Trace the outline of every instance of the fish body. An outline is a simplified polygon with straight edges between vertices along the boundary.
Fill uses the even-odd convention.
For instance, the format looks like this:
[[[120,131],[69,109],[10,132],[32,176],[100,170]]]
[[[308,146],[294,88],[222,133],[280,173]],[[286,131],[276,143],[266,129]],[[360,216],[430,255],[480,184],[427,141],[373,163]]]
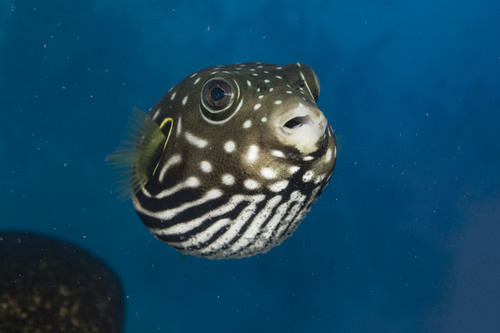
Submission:
[[[129,182],[127,187],[138,215],[154,236],[186,254],[211,258],[238,258],[266,252],[292,234],[329,181],[335,165],[337,149],[334,134],[328,122],[316,104],[320,90],[318,78],[311,68],[301,63],[295,63],[284,66],[262,63],[244,63],[207,68],[193,73],[171,89],[151,109],[148,115],[139,115],[133,140],[110,156],[109,163],[125,168]]]

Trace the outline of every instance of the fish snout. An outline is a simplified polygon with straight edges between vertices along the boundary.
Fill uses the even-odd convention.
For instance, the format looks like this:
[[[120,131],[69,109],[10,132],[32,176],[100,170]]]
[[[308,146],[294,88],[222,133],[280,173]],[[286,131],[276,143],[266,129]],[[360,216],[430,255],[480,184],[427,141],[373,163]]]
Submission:
[[[319,146],[318,143],[323,136],[328,125],[327,120],[319,108],[315,104],[299,102],[297,106],[280,114],[275,118],[273,126],[278,139],[282,143],[296,148],[305,155],[309,154],[317,150]]]

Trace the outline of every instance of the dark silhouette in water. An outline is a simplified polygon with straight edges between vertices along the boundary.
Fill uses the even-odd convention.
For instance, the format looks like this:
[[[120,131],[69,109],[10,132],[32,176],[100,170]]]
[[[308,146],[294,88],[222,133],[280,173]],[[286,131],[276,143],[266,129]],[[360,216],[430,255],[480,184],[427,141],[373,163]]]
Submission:
[[[124,314],[123,295],[119,279],[105,263],[83,250],[63,241],[28,232],[0,232],[0,332],[105,332],[109,333],[121,332]]]

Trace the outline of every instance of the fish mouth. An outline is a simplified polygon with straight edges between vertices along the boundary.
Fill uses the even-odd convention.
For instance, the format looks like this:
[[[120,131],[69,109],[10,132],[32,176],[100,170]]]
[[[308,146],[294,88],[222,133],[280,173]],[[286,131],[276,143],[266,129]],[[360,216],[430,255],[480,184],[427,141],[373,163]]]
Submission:
[[[304,105],[303,103],[299,103],[297,107],[282,113],[275,120],[274,125],[278,139],[284,144],[296,147],[300,151],[304,154],[310,154],[318,149],[318,142],[323,136],[326,130],[328,122],[322,112],[315,106]]]

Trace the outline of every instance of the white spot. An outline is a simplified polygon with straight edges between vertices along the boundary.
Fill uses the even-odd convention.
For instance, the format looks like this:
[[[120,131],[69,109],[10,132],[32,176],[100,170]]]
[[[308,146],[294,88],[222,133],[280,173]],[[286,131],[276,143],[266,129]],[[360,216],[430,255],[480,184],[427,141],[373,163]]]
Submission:
[[[185,106],[187,102],[188,98],[188,95],[186,95],[182,100],[182,105]]]
[[[247,153],[247,161],[250,162],[254,162],[256,161],[258,157],[259,147],[255,145],[251,145],[248,150]]]
[[[157,118],[160,114],[161,108],[158,108],[154,113],[152,119],[152,120],[156,120]]]
[[[314,182],[315,184],[319,184],[321,182],[325,179],[325,175],[324,174],[322,175],[317,176]]]
[[[235,149],[236,147],[235,142],[230,140],[231,141],[227,141],[224,145],[224,150],[228,153],[232,153]]]
[[[284,180],[280,181],[270,185],[269,188],[271,191],[275,192],[279,192],[285,189],[286,189],[289,184],[289,181],[287,180]]]
[[[275,89],[272,87],[270,89],[269,87],[269,92],[271,92]]]
[[[181,136],[182,126],[182,119],[180,116],[179,119],[177,122],[177,129],[174,136],[179,137],[180,134]]]
[[[274,76],[278,79],[284,79],[280,76],[278,75]]]
[[[267,117],[262,117],[261,120],[261,122],[265,122],[263,123],[267,122]]]
[[[264,178],[268,179],[272,179],[276,177],[276,174],[274,170],[266,167],[261,169],[261,174]]]
[[[314,157],[312,156],[305,156],[303,159],[303,161],[309,161],[314,160]]]
[[[208,141],[195,135],[191,133],[186,131],[184,135],[185,135],[185,137],[188,142],[196,147],[201,149],[206,147],[208,143]]]
[[[194,82],[194,85],[198,84],[201,79],[199,76]]]
[[[235,183],[235,179],[233,175],[229,174],[223,174],[221,179],[223,184],[229,186],[234,184]]]
[[[203,172],[208,173],[212,171],[212,166],[210,162],[205,160],[200,163],[200,167]]]
[[[253,122],[249,119],[250,120],[246,120],[243,124],[243,128],[245,128],[246,129],[251,127],[252,123]]]
[[[300,170],[300,167],[298,166],[292,166],[289,168],[289,172],[292,174],[296,174],[295,173]]]
[[[330,149],[328,149],[325,155],[325,160],[326,162],[330,162],[330,161],[332,157],[332,150]]]
[[[260,95],[259,94],[258,99],[262,99],[264,96],[265,95]]]
[[[282,100],[277,100],[273,103],[276,105],[278,105],[282,104]]]
[[[271,153],[271,155],[276,157],[283,158],[285,157],[285,155],[282,151],[278,150],[272,150]]]
[[[200,182],[198,178],[194,177],[189,177],[184,183],[186,187],[193,188],[195,188],[199,186],[200,184]]]
[[[247,83],[248,87],[252,87],[250,86],[252,85],[250,80],[247,80]]]
[[[258,76],[258,74],[256,73],[251,73],[252,76]]]
[[[254,107],[253,109],[256,110],[258,110],[261,106],[260,102],[259,104],[258,102]]]
[[[194,73],[189,77],[192,78],[198,74],[196,71],[195,73]]]
[[[293,94],[293,91],[287,90],[286,93],[289,94]]]
[[[244,181],[244,185],[247,189],[252,190],[256,189],[261,185],[258,182],[252,179],[247,179]]]
[[[281,70],[282,68],[282,66],[279,66],[274,69]]]
[[[311,170],[309,170],[305,172],[302,178],[303,182],[307,182],[311,181],[314,175],[314,172]]]
[[[266,83],[270,83],[270,80],[269,79],[265,79],[264,82]]]
[[[171,96],[170,99],[172,102],[174,100],[176,95],[176,91],[174,91]]]

